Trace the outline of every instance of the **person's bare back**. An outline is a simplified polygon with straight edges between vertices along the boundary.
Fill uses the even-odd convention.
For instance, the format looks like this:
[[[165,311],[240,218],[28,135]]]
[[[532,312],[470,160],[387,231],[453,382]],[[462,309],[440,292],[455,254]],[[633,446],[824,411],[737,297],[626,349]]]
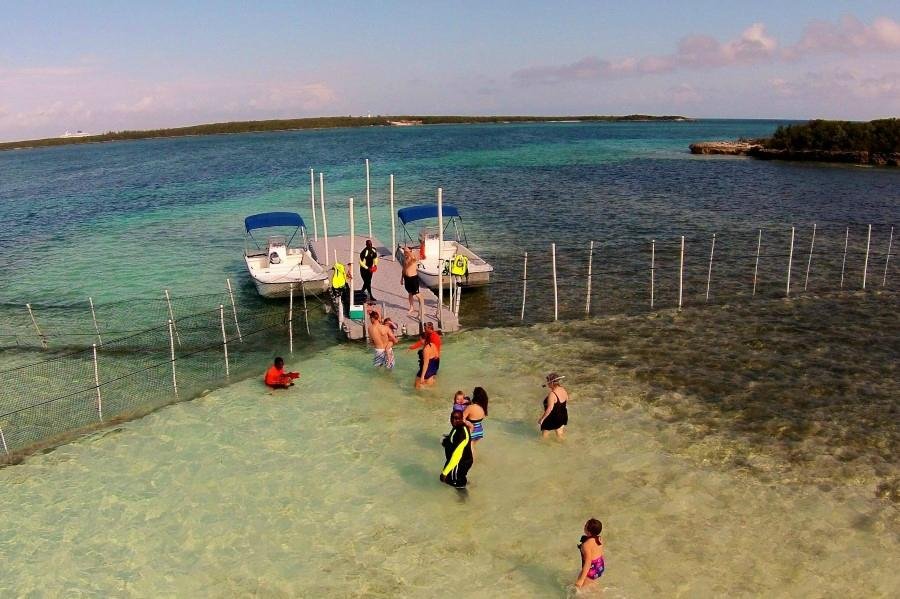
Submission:
[[[387,326],[379,321],[377,321],[370,324],[369,328],[369,332],[371,340],[375,349],[382,350],[386,348],[390,340],[390,331]]]

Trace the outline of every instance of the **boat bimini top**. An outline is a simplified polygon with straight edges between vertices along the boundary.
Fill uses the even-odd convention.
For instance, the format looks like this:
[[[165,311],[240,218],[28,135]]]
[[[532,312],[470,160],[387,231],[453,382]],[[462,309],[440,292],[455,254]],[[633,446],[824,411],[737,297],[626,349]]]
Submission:
[[[436,204],[420,205],[403,208],[397,211],[397,215],[402,225],[407,237],[410,241],[415,241],[406,228],[406,224],[422,220],[430,220],[438,218],[438,208]],[[456,240],[464,245],[468,246],[468,242],[458,209],[453,204],[442,204],[442,215],[446,220],[444,226],[445,234],[452,222],[456,234]]]
[[[250,231],[258,229],[285,226],[291,226],[296,227],[294,233],[288,242],[288,246],[299,230],[305,235],[305,224],[302,218],[299,214],[290,212],[270,212],[252,215],[245,218],[245,229],[248,235],[256,244],[258,249],[261,249]]]

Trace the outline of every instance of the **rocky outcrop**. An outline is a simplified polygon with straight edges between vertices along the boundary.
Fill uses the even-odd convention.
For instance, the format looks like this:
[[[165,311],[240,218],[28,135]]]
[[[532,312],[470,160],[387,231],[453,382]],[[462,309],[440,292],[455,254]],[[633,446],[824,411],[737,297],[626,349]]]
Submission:
[[[821,162],[881,166],[900,166],[900,153],[875,153],[864,151],[785,150],[765,148],[760,140],[746,140],[742,139],[735,141],[711,141],[694,143],[689,146],[692,154],[711,155],[742,155],[767,160],[779,160]]]
[[[711,155],[748,155],[751,150],[758,149],[762,149],[761,144],[754,140],[738,140],[736,141],[712,141],[700,142],[692,144],[689,147],[692,154]]]

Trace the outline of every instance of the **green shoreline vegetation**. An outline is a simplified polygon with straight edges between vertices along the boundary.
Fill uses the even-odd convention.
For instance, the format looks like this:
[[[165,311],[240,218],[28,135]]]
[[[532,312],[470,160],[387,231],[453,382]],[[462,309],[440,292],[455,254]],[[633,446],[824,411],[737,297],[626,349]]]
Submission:
[[[590,122],[653,121],[691,121],[685,116],[658,116],[633,114],[624,116],[429,116],[321,117],[213,123],[183,127],[151,130],[109,132],[95,135],[25,140],[0,143],[0,150],[7,150],[154,138],[225,134],[310,129],[391,126],[397,123],[417,125],[531,122],[556,122],[567,121]]]

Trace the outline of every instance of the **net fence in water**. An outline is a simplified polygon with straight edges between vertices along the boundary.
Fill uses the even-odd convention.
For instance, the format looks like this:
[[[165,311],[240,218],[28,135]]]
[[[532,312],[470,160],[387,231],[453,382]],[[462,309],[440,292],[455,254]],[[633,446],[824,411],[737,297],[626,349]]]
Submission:
[[[291,318],[287,301],[271,302],[245,296],[236,297],[228,291],[183,297],[166,296],[97,304],[92,301],[64,306],[0,304],[0,348],[6,365],[0,376],[0,459],[13,460],[43,447],[53,446],[78,434],[150,412],[166,404],[195,397],[216,387],[254,375],[259,377],[275,355],[289,353],[291,327],[296,340],[307,329],[309,312],[304,312],[297,297]],[[521,253],[487,257],[495,268],[490,286],[465,291],[461,304],[461,321],[468,326],[503,326],[598,316],[629,314],[766,298],[792,297],[844,290],[897,291],[897,263],[892,225],[879,225],[871,228],[831,226],[715,233],[651,240],[583,240],[579,243],[532,245]],[[319,308],[323,300],[308,297],[310,308]]]

